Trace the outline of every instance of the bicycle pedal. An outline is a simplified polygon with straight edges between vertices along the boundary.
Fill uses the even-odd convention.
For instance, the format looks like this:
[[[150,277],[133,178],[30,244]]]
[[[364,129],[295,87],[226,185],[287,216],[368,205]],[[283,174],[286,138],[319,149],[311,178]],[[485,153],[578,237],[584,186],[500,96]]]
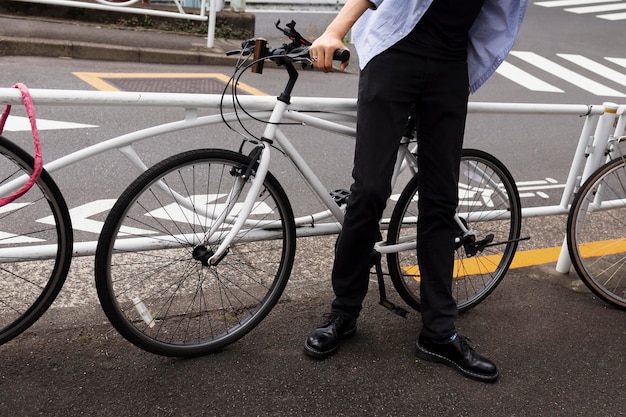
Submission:
[[[386,299],[381,299],[378,303],[392,312],[404,318],[406,318],[408,313],[408,311],[402,307],[398,306],[391,302]]]
[[[330,195],[336,203],[336,204],[340,206],[346,204],[349,198],[351,192],[349,190],[343,189],[338,189],[330,192]]]

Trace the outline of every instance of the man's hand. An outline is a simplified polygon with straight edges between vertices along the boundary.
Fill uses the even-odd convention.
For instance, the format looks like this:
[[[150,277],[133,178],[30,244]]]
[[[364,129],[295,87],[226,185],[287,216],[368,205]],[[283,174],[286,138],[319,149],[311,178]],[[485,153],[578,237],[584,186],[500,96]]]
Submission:
[[[326,73],[330,72],[334,72],[333,61],[333,55],[336,50],[348,49],[342,41],[341,39],[326,33],[324,34],[314,41],[309,50],[309,54],[313,63],[316,68],[321,70]],[[349,64],[349,61],[340,63],[339,70],[343,72]]]

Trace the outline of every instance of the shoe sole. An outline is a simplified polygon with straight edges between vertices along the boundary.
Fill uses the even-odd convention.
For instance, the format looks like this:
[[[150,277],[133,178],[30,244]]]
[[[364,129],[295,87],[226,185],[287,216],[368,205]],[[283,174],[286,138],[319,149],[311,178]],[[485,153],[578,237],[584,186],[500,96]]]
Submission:
[[[304,346],[304,352],[308,355],[317,359],[324,359],[329,356],[336,352],[339,348],[339,344],[333,348],[329,350],[325,351],[321,351],[312,347],[308,343],[308,339]],[[352,337],[356,334],[356,326],[340,336],[340,341],[348,339]]]
[[[417,356],[422,359],[431,362],[441,363],[455,370],[462,375],[478,381],[492,383],[497,381],[498,377],[498,373],[492,374],[482,374],[474,372],[462,367],[453,361],[441,355],[426,349],[417,343],[416,346]]]

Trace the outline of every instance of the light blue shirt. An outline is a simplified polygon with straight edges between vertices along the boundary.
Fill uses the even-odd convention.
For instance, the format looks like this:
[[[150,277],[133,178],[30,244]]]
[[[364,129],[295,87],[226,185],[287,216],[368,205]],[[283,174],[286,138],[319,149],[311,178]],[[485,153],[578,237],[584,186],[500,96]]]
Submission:
[[[470,31],[470,41],[468,47],[468,69],[471,92],[476,91],[495,71],[504,60],[512,48],[530,0],[486,0]],[[387,49],[409,34],[434,0],[371,0],[373,8],[365,12],[352,28],[352,35],[359,57],[361,70],[374,57]]]

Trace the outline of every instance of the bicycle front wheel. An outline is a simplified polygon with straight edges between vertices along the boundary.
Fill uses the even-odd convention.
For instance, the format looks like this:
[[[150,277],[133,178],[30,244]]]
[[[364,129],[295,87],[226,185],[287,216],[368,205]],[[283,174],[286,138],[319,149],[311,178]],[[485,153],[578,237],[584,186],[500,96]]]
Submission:
[[[73,240],[70,216],[62,194],[48,173],[44,169],[39,178],[28,192],[0,209],[0,345],[19,335],[39,319],[53,302],[64,284],[71,262]],[[4,190],[11,181],[32,174],[34,164],[32,156],[9,140],[0,136],[0,190]],[[0,192],[1,198],[12,192]]]
[[[622,158],[617,158],[599,168],[586,180],[574,199],[569,213],[567,225],[567,237],[568,249],[573,266],[582,280],[593,293],[605,301],[622,309],[626,309],[626,238],[624,234],[624,225],[626,221],[626,161]]]
[[[145,350],[159,355],[185,357],[211,353],[239,339],[255,327],[269,312],[282,294],[290,274],[295,254],[295,228],[292,209],[282,188],[273,175],[267,174],[251,213],[225,255],[216,265],[210,265],[207,261],[233,226],[249,188],[250,180],[236,194],[237,202],[224,219],[227,201],[235,183],[252,163],[249,158],[237,153],[223,150],[194,150],[170,157],[145,172],[132,183],[121,196],[106,219],[98,244],[95,262],[96,286],[101,305],[111,323],[128,341]]]
[[[458,230],[454,266],[452,293],[457,303],[459,312],[467,311],[481,302],[492,292],[507,272],[516,251],[521,228],[521,206],[517,188],[511,175],[504,165],[492,155],[478,150],[464,149],[461,158],[459,189],[459,205],[457,211]],[[420,272],[415,249],[387,254],[389,272],[394,286],[404,301],[413,308],[420,311]],[[387,245],[402,242],[416,242],[416,228],[418,214],[417,205],[418,193],[417,176],[415,176],[404,189],[393,211],[387,237]]]

